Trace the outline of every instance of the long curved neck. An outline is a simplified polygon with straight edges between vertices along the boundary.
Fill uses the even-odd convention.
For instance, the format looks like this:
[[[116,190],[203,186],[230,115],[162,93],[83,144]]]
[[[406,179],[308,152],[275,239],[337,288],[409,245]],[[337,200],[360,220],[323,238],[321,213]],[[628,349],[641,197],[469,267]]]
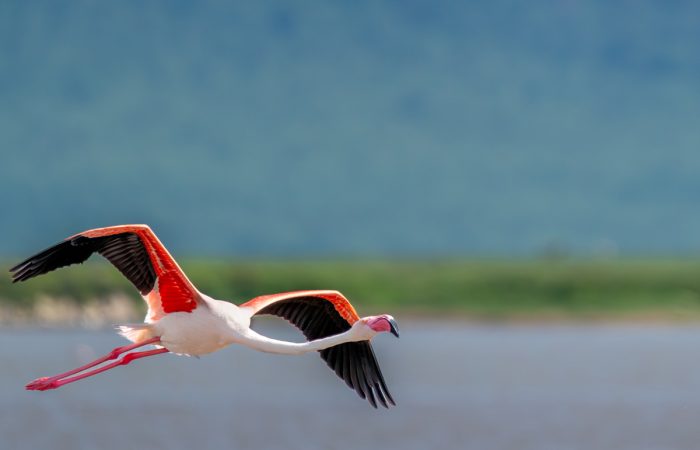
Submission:
[[[343,343],[364,340],[362,337],[357,336],[352,327],[345,332],[308,342],[298,343],[283,341],[270,338],[259,334],[252,330],[248,330],[244,344],[253,349],[270,353],[296,355],[325,349]]]

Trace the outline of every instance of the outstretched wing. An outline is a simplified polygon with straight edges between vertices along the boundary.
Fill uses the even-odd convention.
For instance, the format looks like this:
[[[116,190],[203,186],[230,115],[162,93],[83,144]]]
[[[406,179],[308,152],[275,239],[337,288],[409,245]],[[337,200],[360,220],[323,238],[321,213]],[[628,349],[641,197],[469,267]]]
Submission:
[[[301,330],[305,337],[310,341],[345,332],[360,318],[347,299],[337,291],[298,291],[258,297],[240,306],[252,310],[252,315],[269,314],[284,318]],[[373,407],[377,408],[377,400],[385,407],[395,403],[388,389],[369,340],[342,344],[319,351],[321,356],[332,370],[363,398],[367,398]]]
[[[172,257],[147,225],[122,225],[88,230],[70,237],[59,243],[29,258],[10,269],[14,282],[23,281],[65,266],[84,262],[96,251],[111,262],[140,292],[149,305],[147,321],[156,321],[167,313],[183,311],[190,312],[197,307],[200,297],[198,292]]]

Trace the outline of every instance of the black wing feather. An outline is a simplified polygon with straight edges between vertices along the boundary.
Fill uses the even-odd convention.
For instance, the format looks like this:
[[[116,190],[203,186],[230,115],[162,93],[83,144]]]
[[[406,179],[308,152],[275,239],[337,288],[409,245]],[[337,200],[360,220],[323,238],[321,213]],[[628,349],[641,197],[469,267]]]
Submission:
[[[355,390],[362,399],[366,398],[373,407],[377,407],[377,398],[384,407],[389,407],[388,404],[396,405],[388,390],[371,345],[369,341],[343,343],[320,351],[321,356],[327,364],[350,388]],[[256,314],[269,314],[278,316],[287,320],[299,329],[309,341],[319,339],[347,331],[351,326],[343,319],[330,302],[321,298],[308,296],[282,300],[271,304],[260,310]]]
[[[156,277],[155,272],[147,251],[137,234],[130,232],[103,237],[89,238],[81,235],[68,239],[45,250],[31,257],[11,268],[13,282],[24,281],[63,267],[84,262],[95,252],[99,253],[107,259],[144,295],[151,291],[155,285]]]

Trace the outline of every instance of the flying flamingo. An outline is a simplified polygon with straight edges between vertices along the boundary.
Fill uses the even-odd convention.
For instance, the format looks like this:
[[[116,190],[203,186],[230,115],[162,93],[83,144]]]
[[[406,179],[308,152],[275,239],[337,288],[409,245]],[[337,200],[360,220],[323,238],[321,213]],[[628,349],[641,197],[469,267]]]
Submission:
[[[257,297],[239,306],[212,298],[198,291],[149,227],[145,225],[122,225],[89,230],[75,235],[29,258],[11,269],[13,282],[23,281],[65,266],[85,262],[94,251],[107,258],[140,292],[147,304],[148,309],[144,324],[120,325],[117,330],[133,344],[115,348],[106,355],[88,364],[52,377],[43,377],[26,384],[27,390],[43,390],[54,389],[145,357],[166,353],[197,356],[213,352],[232,344],[241,344],[260,351],[281,354],[301,354],[317,350],[332,370],[363,398],[376,408],[378,402],[386,408],[396,404],[388,390],[369,340],[381,332],[390,332],[398,337],[398,327],[392,316],[386,314],[360,318],[348,300],[337,291],[323,290],[289,292]],[[309,342],[297,343],[272,339],[259,334],[250,328],[251,316],[269,314],[282,317],[301,330]],[[152,344],[156,349],[130,352],[135,349]]]

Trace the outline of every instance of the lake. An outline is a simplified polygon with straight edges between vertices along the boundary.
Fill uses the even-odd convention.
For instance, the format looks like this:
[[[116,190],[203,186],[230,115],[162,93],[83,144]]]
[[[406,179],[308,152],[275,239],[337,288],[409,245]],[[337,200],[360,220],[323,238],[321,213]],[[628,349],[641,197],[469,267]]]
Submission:
[[[622,325],[479,325],[463,323],[400,321],[401,340],[385,334],[374,339],[375,350],[398,407],[375,410],[344,385],[315,353],[300,357],[269,355],[234,346],[201,359],[164,355],[148,358],[51,392],[26,392],[23,384],[40,376],[54,375],[108,352],[125,341],[111,331],[14,329],[0,330],[0,415],[0,435],[3,449],[209,449],[476,449],[480,450],[581,449],[696,449],[700,447],[700,326]],[[260,329],[279,338],[299,339],[299,335],[266,321]]]

